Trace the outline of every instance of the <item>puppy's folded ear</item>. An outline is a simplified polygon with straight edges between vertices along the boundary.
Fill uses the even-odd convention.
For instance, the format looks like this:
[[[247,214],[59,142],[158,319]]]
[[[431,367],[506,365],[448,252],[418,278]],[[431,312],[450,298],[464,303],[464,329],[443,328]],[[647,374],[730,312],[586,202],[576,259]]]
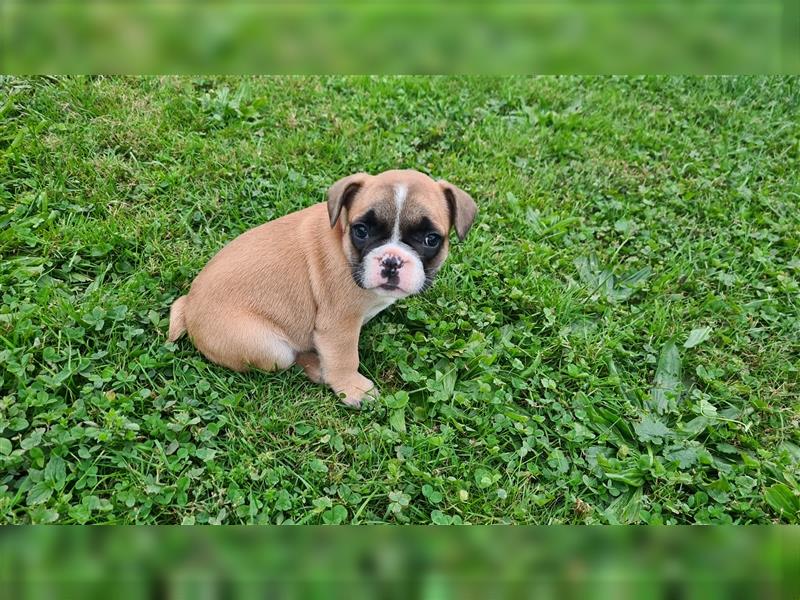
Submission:
[[[334,227],[339,218],[342,208],[347,206],[348,204],[370,176],[368,173],[358,173],[343,178],[334,183],[329,189],[327,193],[327,206],[331,227]]]
[[[440,180],[437,182],[442,188],[449,207],[451,222],[451,227],[455,228],[459,241],[463,241],[474,222],[478,209],[477,205],[474,201],[466,192],[444,180]]]

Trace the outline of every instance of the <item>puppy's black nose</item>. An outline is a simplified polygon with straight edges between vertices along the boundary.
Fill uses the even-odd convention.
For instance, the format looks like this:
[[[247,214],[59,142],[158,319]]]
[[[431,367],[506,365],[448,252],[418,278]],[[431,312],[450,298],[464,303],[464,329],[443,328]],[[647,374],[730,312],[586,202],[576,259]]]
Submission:
[[[389,256],[381,259],[381,276],[387,279],[390,279],[396,277],[398,271],[402,265],[402,261],[397,257],[393,256]]]

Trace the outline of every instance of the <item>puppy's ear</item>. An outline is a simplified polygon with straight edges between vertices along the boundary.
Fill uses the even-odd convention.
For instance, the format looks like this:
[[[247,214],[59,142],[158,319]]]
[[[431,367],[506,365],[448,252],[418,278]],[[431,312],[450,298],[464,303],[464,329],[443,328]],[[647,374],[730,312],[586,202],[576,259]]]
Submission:
[[[327,193],[327,206],[331,227],[334,227],[339,218],[342,208],[347,206],[354,196],[370,176],[366,173],[358,173],[343,178],[339,180],[330,187]]]
[[[443,180],[437,182],[442,188],[449,208],[451,220],[451,227],[455,228],[459,241],[463,241],[474,222],[478,209],[477,205],[471,197],[465,192],[459,188]]]

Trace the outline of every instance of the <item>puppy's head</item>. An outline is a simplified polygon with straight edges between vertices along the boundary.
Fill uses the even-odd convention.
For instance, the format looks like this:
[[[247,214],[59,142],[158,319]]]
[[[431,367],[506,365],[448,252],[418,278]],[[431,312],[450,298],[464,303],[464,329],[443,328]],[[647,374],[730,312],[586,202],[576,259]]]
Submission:
[[[436,181],[414,170],[394,170],[375,176],[359,173],[339,180],[328,190],[328,209],[331,227],[340,226],[344,252],[350,262],[353,277],[357,285],[383,296],[403,297],[420,292],[432,284],[435,275],[447,256],[449,244],[448,233],[452,227],[462,241],[472,225],[478,208],[469,195],[444,180]]]

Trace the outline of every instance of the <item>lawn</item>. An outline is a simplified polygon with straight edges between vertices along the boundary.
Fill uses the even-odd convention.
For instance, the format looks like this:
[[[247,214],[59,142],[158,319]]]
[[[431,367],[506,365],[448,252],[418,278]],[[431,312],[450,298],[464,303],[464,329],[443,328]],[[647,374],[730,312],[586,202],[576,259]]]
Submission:
[[[8,523],[800,523],[800,78],[138,78],[4,79],[0,81],[0,521]],[[466,242],[457,243],[432,290],[394,305],[367,325],[361,336],[362,371],[380,385],[381,396],[362,411],[349,410],[299,372],[237,374],[210,364],[187,341],[165,342],[169,307],[218,248],[246,229],[321,200],[335,179],[356,172],[411,167],[447,179],[471,193],[482,211]]]

